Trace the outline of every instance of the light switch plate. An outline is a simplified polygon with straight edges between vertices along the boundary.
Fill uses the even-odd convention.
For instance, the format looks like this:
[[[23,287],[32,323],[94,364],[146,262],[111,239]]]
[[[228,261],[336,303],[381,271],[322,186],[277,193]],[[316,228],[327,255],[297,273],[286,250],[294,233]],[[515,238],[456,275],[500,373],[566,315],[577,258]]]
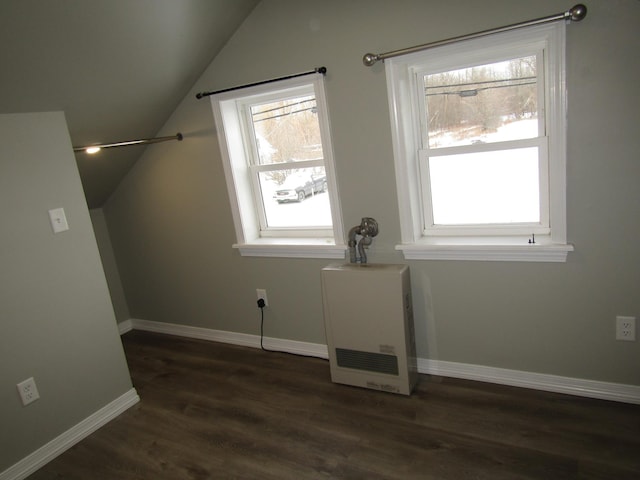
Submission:
[[[56,208],[48,211],[52,228],[54,233],[59,233],[68,230],[69,228],[65,213],[63,208]]]

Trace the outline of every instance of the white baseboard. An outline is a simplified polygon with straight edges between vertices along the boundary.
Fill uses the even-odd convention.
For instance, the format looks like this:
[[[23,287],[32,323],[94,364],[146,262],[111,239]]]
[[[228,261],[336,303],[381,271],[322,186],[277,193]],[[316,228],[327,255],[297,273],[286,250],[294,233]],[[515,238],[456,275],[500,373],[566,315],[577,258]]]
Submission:
[[[586,397],[635,404],[640,404],[640,386],[613,383],[529,372],[453,362],[433,360],[418,358],[418,371],[422,373],[447,377],[459,378],[539,390]]]
[[[419,373],[479,381],[599,399],[636,404],[640,404],[640,386],[612,383],[499,368],[445,361],[418,358],[417,363]],[[210,329],[136,319],[131,319],[130,323],[133,330],[142,330],[245,346],[260,348],[260,340],[259,336]],[[326,345],[271,338],[263,338],[265,348],[327,359],[329,354]]]
[[[150,321],[137,319],[130,320],[133,329],[206,340],[256,348],[260,348],[260,336],[247,334],[167,323]],[[328,359],[328,351],[326,345],[267,337],[263,337],[263,347],[272,350],[277,350],[295,354],[311,356]]]
[[[53,459],[64,452],[141,400],[133,387],[124,394],[108,404],[62,434],[55,438],[0,474],[0,480],[22,480]]]
[[[133,328],[132,322],[130,319],[122,322],[118,323],[119,334],[122,335],[132,330]]]

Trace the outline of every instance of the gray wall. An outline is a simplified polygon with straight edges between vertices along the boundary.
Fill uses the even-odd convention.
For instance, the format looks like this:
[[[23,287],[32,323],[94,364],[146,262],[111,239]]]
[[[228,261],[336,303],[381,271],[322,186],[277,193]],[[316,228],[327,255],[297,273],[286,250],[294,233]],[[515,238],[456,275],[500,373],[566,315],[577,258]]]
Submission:
[[[131,389],[131,383],[108,292],[63,113],[0,115],[0,314],[0,473]],[[41,398],[24,408],[20,401],[15,384],[34,376]],[[48,209],[65,208],[70,230],[54,235],[49,222]]]
[[[160,134],[185,133],[185,141],[151,146],[104,208],[131,314],[135,318],[255,334],[259,334],[259,318],[255,303],[255,288],[267,288],[269,299],[265,329],[268,336],[319,343],[325,343],[319,277],[326,260],[244,258],[231,248],[235,235],[209,101],[194,99],[195,92],[232,86],[327,66],[326,83],[345,229],[357,224],[364,215],[376,218],[382,228],[368,256],[372,262],[404,262],[394,248],[400,238],[384,65],[365,68],[361,61],[363,53],[387,51],[558,13],[572,4],[548,0],[448,0],[383,0],[327,1],[265,0],[257,7],[175,111]],[[411,261],[419,357],[635,385],[640,385],[640,342],[621,342],[614,339],[615,315],[640,315],[640,213],[638,112],[640,108],[637,86],[640,2],[633,0],[590,0],[587,19],[568,28],[568,237],[576,249],[563,264],[491,262]]]
[[[123,322],[131,318],[125,296],[112,247],[107,224],[104,215],[103,211],[100,207],[99,209],[92,209],[89,211],[107,283],[115,315],[115,318],[118,323]]]

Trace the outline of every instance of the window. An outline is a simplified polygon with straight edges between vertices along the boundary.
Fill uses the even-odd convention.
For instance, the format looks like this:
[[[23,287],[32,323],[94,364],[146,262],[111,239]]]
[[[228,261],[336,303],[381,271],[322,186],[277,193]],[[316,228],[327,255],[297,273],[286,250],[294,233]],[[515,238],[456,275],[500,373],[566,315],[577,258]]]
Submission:
[[[346,250],[337,195],[327,112],[321,73],[246,88],[211,96],[238,242],[234,245],[244,255],[343,258]]]
[[[566,204],[564,25],[558,24],[530,27],[437,47],[421,52],[386,60],[396,171],[403,243],[397,247],[407,258],[438,259],[564,261],[572,246],[566,243]]]

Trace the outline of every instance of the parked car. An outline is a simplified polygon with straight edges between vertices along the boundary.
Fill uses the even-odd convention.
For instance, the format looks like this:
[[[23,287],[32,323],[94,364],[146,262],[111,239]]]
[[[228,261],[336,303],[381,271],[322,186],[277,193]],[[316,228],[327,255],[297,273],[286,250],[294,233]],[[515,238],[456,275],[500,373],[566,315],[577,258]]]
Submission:
[[[325,192],[327,189],[326,175],[294,175],[287,178],[276,190],[274,196],[278,203],[282,203],[294,201],[301,202],[307,197],[319,193]]]

